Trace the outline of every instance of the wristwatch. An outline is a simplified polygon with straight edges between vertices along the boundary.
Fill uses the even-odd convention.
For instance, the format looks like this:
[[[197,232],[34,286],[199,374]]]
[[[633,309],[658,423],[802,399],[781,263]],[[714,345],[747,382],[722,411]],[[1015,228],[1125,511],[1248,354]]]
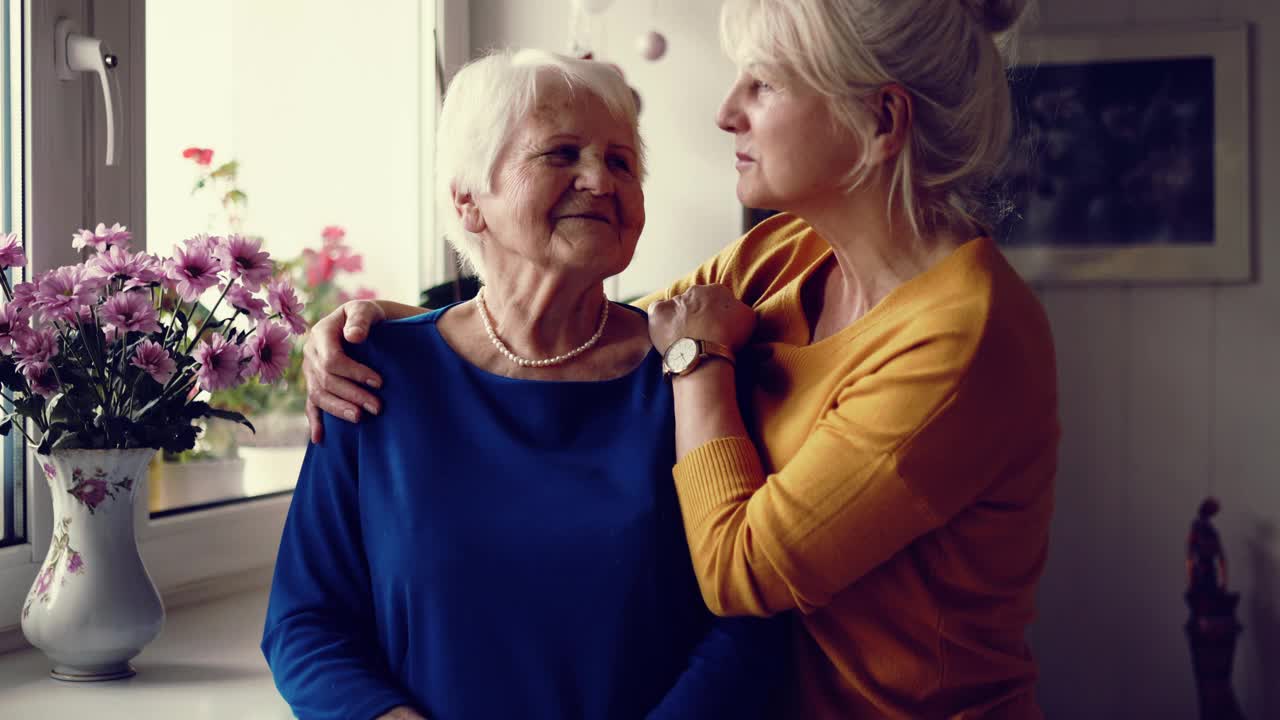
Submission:
[[[721,358],[734,365],[735,361],[733,351],[725,345],[712,341],[683,337],[672,343],[663,354],[663,371],[665,376],[684,376],[693,371],[704,359]]]

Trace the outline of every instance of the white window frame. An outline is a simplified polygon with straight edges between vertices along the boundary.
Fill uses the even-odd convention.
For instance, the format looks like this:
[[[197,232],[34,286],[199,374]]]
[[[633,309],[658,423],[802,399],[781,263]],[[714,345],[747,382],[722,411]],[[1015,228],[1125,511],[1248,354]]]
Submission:
[[[0,142],[0,152],[7,148],[10,157],[0,159],[0,167],[6,175],[2,184],[6,197],[0,200],[8,206],[6,225],[0,231],[16,233],[23,238],[22,196],[24,172],[21,165],[23,133],[21,118],[14,120],[14,114],[22,108],[14,108],[12,92],[21,91],[23,78],[23,63],[8,63],[21,46],[21,3],[10,1],[3,24],[6,34],[4,46],[9,56],[6,60],[6,77],[0,79],[3,96],[0,100],[0,109],[10,118],[8,136]],[[15,487],[15,508],[22,508],[22,512],[15,512],[12,519],[18,535],[26,535],[25,479],[23,475]],[[20,433],[12,432],[4,441],[6,454],[13,443],[25,457],[25,442]],[[5,468],[0,468],[0,473],[7,473],[11,465],[17,469],[17,459],[5,455]],[[16,268],[10,273],[14,281],[24,277],[25,268]],[[4,476],[0,475],[0,484]]]
[[[28,248],[31,272],[79,261],[70,244],[70,225],[108,217],[145,234],[145,0],[23,0],[24,142],[24,237],[37,238]],[[140,483],[135,508],[135,526],[142,558],[168,607],[206,600],[268,583],[291,496],[269,497],[155,519],[150,518],[147,483]],[[442,275],[443,244],[434,224],[434,131],[440,91],[435,81],[437,52],[443,59],[446,79],[470,56],[469,0],[435,0],[435,12],[419,12],[424,51],[420,54],[420,167],[423,245],[420,264],[423,285]],[[120,59],[119,74],[124,132],[117,139],[118,167],[103,167],[103,125],[91,116],[101,108],[92,77],[70,82],[58,82],[49,63],[32,61],[53,56],[51,28],[56,17],[68,17],[103,41]],[[48,549],[51,533],[51,493],[27,450],[25,494],[26,542],[0,549],[0,652],[27,647],[19,629],[20,608]],[[434,36],[441,48],[428,48],[426,41]]]

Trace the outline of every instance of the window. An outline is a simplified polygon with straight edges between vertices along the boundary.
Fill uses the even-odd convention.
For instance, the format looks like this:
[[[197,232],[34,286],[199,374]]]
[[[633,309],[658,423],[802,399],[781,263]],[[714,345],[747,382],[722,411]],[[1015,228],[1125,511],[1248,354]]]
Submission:
[[[433,229],[432,142],[438,97],[436,65],[437,36],[449,70],[458,67],[469,53],[468,0],[390,0],[357,6],[342,0],[228,0],[224,2],[117,0],[0,0],[6,10],[1,98],[7,120],[0,159],[0,203],[13,229],[24,229],[33,272],[79,261],[69,244],[55,241],[89,222],[120,222],[134,231],[135,245],[163,254],[190,234],[237,229],[264,237],[272,256],[284,259],[323,245],[325,227],[340,226],[351,249],[364,255],[360,274],[347,275],[349,293],[365,285],[387,297],[414,303],[421,288],[437,279],[441,246]],[[300,447],[264,442],[244,453],[239,486],[213,472],[190,472],[190,492],[183,497],[153,481],[147,491],[169,501],[137,501],[135,523],[142,557],[161,594],[188,599],[260,585],[269,578],[300,457]],[[0,648],[12,647],[23,600],[50,545],[51,501],[47,483],[23,482],[26,450],[10,445],[3,448],[3,545],[0,549]],[[52,68],[54,25],[64,15],[119,59],[110,83],[116,96],[116,165],[106,166],[102,95],[95,77],[59,80]],[[232,219],[222,204],[232,179],[244,196]],[[259,421],[261,437],[288,436],[293,427]],[[228,169],[194,193],[193,186],[229,160],[236,160],[234,179]],[[214,150],[207,166],[197,151],[183,156],[187,148]]]
[[[0,4],[0,108],[3,112],[3,121],[0,125],[0,232],[21,232],[22,211],[21,182],[21,141],[22,75],[19,3],[3,0]],[[26,451],[21,433],[11,432],[0,444],[0,547],[23,542],[26,533],[24,511],[25,488],[22,459]],[[20,269],[9,271],[9,280],[22,281]]]
[[[432,4],[410,0],[357,4],[336,0],[244,0],[214,4],[197,0],[146,3],[146,240],[149,251],[167,255],[173,245],[197,233],[259,235],[274,259],[294,262],[293,278],[314,319],[346,297],[364,293],[414,304],[420,290],[420,240],[431,203],[423,191],[423,125],[420,97],[434,86],[434,63],[425,67],[421,57],[433,58],[432,17],[421,17]],[[289,387],[251,387],[218,393],[210,402],[246,413],[257,433],[219,420],[209,425],[196,450],[158,465],[150,493],[152,517],[290,491],[298,473],[307,440],[301,382]]]

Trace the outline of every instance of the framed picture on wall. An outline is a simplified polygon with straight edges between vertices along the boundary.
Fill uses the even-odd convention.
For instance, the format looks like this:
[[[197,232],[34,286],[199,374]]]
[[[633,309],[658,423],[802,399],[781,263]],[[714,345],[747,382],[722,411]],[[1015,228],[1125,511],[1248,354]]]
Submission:
[[[1194,29],[1087,31],[1024,36],[1011,77],[1016,126],[1009,163],[996,190],[1000,198],[1012,204],[1013,211],[994,232],[1008,258],[1028,280],[1042,284],[1113,283],[1241,283],[1252,279],[1248,33],[1246,25]]]

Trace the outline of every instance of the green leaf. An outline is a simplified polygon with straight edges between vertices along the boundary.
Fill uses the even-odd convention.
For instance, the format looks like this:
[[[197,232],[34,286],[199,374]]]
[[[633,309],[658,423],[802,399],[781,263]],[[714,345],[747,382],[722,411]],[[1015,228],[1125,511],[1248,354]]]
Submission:
[[[13,421],[12,417],[8,417],[2,422],[0,422],[0,436],[8,436],[9,433],[13,426]]]
[[[162,419],[175,414],[176,408],[180,408],[184,400],[183,396],[165,395],[161,394],[153,398],[134,411],[132,419],[136,422],[141,422],[157,410],[167,410],[159,413],[158,417]]]
[[[211,172],[209,176],[218,178],[225,177],[233,177],[236,175],[238,168],[238,161],[228,161]]]
[[[190,449],[194,446],[200,430],[188,422],[180,422],[163,425],[142,427],[146,438],[145,447],[157,447],[169,454],[177,454]]]
[[[66,435],[67,431],[71,429],[71,424],[64,422],[55,422],[50,425],[43,438],[38,448],[38,453],[47,455],[53,449],[54,445]]]
[[[247,198],[246,194],[238,189],[232,189],[225,194],[223,198],[223,205],[240,205],[247,204]]]
[[[214,417],[238,423],[246,427],[256,434],[256,430],[250,421],[243,415],[237,412],[208,407],[203,417]]]

